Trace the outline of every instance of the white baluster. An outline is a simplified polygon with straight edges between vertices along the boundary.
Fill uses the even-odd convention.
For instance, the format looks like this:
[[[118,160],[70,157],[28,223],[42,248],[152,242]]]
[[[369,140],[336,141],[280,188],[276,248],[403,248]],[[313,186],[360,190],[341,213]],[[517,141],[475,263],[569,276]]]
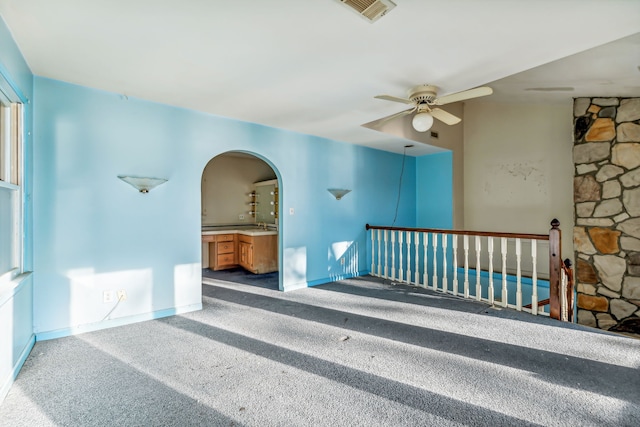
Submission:
[[[569,316],[569,309],[568,305],[567,294],[568,278],[563,268],[561,268],[560,273],[561,273],[560,288],[560,293],[561,315],[561,321],[570,321]]]
[[[375,238],[376,230],[372,230],[371,233],[371,267],[370,272],[371,270],[371,275],[375,275]]]
[[[428,234],[430,233],[425,232],[423,236],[423,285],[426,289],[428,286]]]
[[[382,260],[381,259],[381,238],[382,230],[378,229],[377,237],[378,241],[378,256],[377,273],[377,277],[381,277]]]
[[[506,264],[507,254],[507,238],[503,237],[501,239],[501,245],[502,267],[502,292],[501,296],[502,300],[502,306],[507,308],[508,302],[507,274]]]
[[[415,277],[414,281],[416,286],[420,286],[419,275],[419,232],[416,231],[414,235],[415,249]]]
[[[443,292],[447,293],[448,291],[447,265],[447,244],[448,246],[447,238],[448,238],[447,234],[442,234],[442,243],[443,263],[442,261],[443,269],[442,288]]]
[[[465,234],[463,239],[464,259],[464,297],[469,299],[469,259],[468,255],[469,251],[469,236]]]
[[[407,267],[406,278],[407,283],[411,284],[411,278],[412,280],[411,273],[411,232],[406,232],[407,261],[406,262]]]
[[[475,236],[476,263],[476,300],[481,301],[481,267],[480,263],[481,255],[481,243],[480,236]]]
[[[391,279],[394,280],[396,279],[395,260],[396,247],[395,244],[395,231],[391,230]]]
[[[437,262],[437,256],[438,238],[438,234],[433,234],[432,242],[433,252],[433,289],[436,290],[438,289]]]
[[[517,269],[516,274],[517,279],[516,302],[516,309],[521,312],[522,308],[522,294],[521,271],[521,239],[516,237],[516,267]]]
[[[534,315],[537,315],[538,302],[537,281],[537,241],[533,238],[531,241],[532,273],[532,295],[531,299],[532,309],[531,313]]]
[[[385,242],[384,251],[384,256],[385,254],[384,263],[384,278],[387,279],[389,278],[388,273],[389,272],[388,267],[388,234],[386,228],[384,231],[384,244]]]
[[[494,250],[493,237],[488,237],[488,248],[489,270],[489,278],[488,299],[490,304],[494,305],[494,288],[493,271],[494,273],[493,266],[493,252]]]
[[[458,295],[458,273],[457,269],[458,267],[457,258],[458,238],[458,234],[454,234],[452,237],[453,262],[453,295]]]
[[[398,274],[398,278],[399,282],[403,282],[404,274],[403,253],[403,241],[404,231],[399,231],[398,234],[398,247],[399,255]]]

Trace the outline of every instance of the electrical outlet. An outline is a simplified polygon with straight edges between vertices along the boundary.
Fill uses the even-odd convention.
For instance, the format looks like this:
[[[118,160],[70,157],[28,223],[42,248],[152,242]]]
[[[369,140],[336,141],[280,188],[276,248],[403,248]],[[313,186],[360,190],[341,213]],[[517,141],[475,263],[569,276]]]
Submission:
[[[239,215],[239,220],[244,220],[245,218],[246,217],[242,214]]]
[[[292,206],[289,210],[289,214],[292,215],[294,215],[294,209]]]
[[[118,290],[117,293],[117,300],[121,302],[126,301],[127,297],[126,291],[124,290]]]
[[[103,291],[103,303],[110,303],[114,301],[114,294],[112,290],[106,290],[108,291]]]

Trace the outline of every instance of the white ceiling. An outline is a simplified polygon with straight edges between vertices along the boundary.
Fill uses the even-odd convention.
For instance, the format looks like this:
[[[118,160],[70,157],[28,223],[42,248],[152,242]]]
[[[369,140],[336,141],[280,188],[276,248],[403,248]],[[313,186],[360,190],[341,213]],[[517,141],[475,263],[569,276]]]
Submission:
[[[490,102],[569,102],[573,96],[640,96],[640,0],[395,0],[397,7],[372,25],[334,0],[0,0],[0,11],[34,74],[42,76],[232,118],[401,153],[407,140],[359,126],[406,108],[402,105],[372,98],[379,94],[402,96],[414,85],[426,83],[440,86],[442,95],[488,84],[496,90]],[[434,148],[420,143],[410,154],[421,156]],[[573,91],[534,91],[525,89],[573,87]]]

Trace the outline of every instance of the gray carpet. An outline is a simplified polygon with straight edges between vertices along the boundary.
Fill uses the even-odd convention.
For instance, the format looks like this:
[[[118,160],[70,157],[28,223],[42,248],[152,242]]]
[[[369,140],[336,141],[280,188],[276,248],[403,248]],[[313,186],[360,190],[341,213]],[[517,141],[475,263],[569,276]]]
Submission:
[[[204,278],[203,311],[37,343],[10,393],[0,407],[1,426],[423,426],[458,425],[513,426],[524,425],[591,426],[640,426],[640,340],[506,310],[497,310],[480,303],[368,278],[351,279],[286,294],[263,287]]]

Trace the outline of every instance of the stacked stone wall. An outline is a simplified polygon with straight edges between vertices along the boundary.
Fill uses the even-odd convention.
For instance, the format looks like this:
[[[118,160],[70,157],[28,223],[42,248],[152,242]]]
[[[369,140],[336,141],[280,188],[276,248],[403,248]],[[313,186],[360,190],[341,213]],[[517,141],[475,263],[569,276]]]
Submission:
[[[576,257],[577,313],[578,323],[614,331],[640,334],[640,98],[576,98],[574,102],[574,139],[573,158],[575,166],[574,189],[575,222],[574,241]]]

